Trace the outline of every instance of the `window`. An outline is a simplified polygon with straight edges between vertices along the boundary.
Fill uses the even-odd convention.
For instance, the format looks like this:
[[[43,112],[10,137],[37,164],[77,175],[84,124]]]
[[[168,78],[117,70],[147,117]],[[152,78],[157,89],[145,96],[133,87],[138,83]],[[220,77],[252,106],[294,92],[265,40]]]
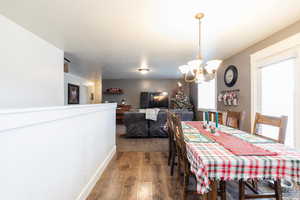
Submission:
[[[298,123],[300,119],[300,61],[300,46],[298,45],[300,42],[300,33],[299,33],[270,46],[251,55],[251,119],[253,124],[256,112],[261,112],[268,115],[278,115],[276,116],[284,115],[288,116],[287,130],[285,139],[286,145],[300,148],[300,123]],[[275,133],[274,130],[264,130],[270,132]]]
[[[216,79],[215,79],[208,82],[199,83],[198,86],[198,108],[201,109],[216,109]]]
[[[286,144],[293,147],[294,135],[293,131],[294,113],[294,83],[294,79],[295,59],[293,58],[285,60],[265,66],[259,67],[260,80],[259,81],[260,100],[259,102],[260,112],[263,114],[273,116],[279,116],[283,115],[288,116],[288,123],[286,135]],[[262,134],[274,138],[278,138],[278,128],[273,127],[269,126],[262,126],[261,128]]]

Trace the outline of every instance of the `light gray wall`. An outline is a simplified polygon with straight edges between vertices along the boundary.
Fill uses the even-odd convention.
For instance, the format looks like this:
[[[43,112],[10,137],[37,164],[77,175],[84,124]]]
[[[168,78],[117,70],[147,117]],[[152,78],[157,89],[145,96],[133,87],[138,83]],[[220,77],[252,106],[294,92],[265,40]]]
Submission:
[[[218,103],[218,110],[226,110],[230,109],[236,111],[242,111],[242,110],[246,111],[246,116],[244,130],[250,131],[251,129],[251,88],[250,65],[250,55],[273,44],[285,39],[295,34],[300,32],[300,20],[298,22],[276,33],[262,41],[259,42],[252,46],[229,58],[224,61],[222,65],[218,71],[218,93],[223,90],[232,89],[240,89],[240,105],[236,107],[229,106],[225,106],[221,103]],[[228,65],[234,65],[238,68],[239,76],[237,82],[234,87],[228,88],[224,83],[223,78],[225,70]]]
[[[108,88],[119,88],[123,89],[124,93],[124,95],[110,95],[104,94],[103,97],[103,101],[115,101],[119,103],[120,103],[122,98],[126,98],[128,104],[138,108],[140,103],[140,93],[145,91],[146,92],[152,92],[161,91],[168,92],[170,97],[174,91],[177,87],[177,82],[181,80],[173,79],[150,79],[146,80],[138,79],[103,79],[102,85],[103,87],[103,91],[104,91]],[[186,85],[184,86],[186,95],[189,95],[189,87]]]

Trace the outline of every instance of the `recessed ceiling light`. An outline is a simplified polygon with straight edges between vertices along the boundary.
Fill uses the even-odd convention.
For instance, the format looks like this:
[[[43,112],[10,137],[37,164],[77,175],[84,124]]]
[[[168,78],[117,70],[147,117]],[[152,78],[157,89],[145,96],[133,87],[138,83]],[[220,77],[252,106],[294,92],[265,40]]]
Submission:
[[[147,67],[142,67],[140,68],[139,68],[136,70],[142,74],[146,74],[151,70]]]

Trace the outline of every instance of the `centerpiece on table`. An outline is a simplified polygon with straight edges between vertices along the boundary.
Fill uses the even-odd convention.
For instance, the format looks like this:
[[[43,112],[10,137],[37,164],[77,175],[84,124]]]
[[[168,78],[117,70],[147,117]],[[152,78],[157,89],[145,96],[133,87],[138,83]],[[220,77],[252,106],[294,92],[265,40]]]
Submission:
[[[207,112],[203,112],[203,117],[204,121],[203,124],[203,128],[209,131],[213,134],[217,134],[217,133],[219,129],[219,119],[218,112],[216,112],[216,118],[214,121],[214,115],[212,112],[211,117],[211,121],[214,122],[215,120],[215,123],[210,123],[209,117],[209,113]]]

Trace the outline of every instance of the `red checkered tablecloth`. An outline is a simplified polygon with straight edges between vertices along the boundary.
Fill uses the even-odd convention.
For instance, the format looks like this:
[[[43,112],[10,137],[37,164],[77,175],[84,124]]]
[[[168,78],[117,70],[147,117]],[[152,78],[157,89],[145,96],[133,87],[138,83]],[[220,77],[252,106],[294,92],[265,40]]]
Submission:
[[[202,194],[209,191],[209,179],[226,180],[234,180],[254,178],[259,179],[281,179],[292,180],[300,183],[300,152],[294,149],[290,148],[278,143],[272,143],[269,141],[261,142],[250,142],[264,149],[266,149],[272,152],[277,152],[278,156],[237,156],[232,153],[216,142],[203,142],[199,141],[195,142],[191,141],[186,141],[187,145],[187,151],[188,159],[191,164],[191,171],[196,175],[197,181],[197,192]],[[189,134],[202,134],[195,130],[192,126],[188,125],[184,122],[182,122],[183,132]],[[253,137],[240,137],[240,135],[247,133],[229,128],[221,127],[223,133],[226,128],[228,133],[231,133],[231,129],[233,134],[240,138],[249,138],[253,141]]]

